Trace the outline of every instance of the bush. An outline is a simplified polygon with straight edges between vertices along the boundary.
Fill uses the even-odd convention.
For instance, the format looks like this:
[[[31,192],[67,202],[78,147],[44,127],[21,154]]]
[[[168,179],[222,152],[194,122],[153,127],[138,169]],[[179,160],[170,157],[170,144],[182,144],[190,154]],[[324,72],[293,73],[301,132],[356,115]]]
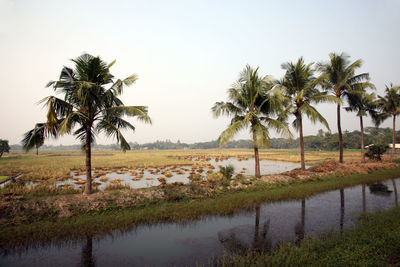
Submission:
[[[368,151],[364,155],[373,160],[381,161],[381,156],[387,151],[388,147],[388,145],[386,144],[375,144],[368,147]]]
[[[229,180],[231,179],[234,172],[234,167],[231,165],[229,165],[225,167],[220,167],[220,172],[225,178]]]
[[[220,182],[225,179],[224,175],[221,173],[219,172],[217,172],[215,173],[206,174],[208,175],[206,177],[207,181],[212,182]]]

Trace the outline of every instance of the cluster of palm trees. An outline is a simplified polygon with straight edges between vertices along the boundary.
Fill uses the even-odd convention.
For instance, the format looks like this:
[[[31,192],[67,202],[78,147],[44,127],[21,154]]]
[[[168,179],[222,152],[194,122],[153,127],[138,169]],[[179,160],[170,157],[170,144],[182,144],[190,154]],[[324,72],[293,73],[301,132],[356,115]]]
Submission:
[[[361,149],[362,161],[365,162],[364,153],[363,126],[363,116],[370,115],[377,126],[389,117],[393,116],[393,137],[392,158],[394,157],[395,141],[395,116],[400,113],[400,86],[386,86],[385,96],[376,96],[366,90],[374,90],[375,86],[370,81],[369,73],[356,74],[356,70],[361,67],[362,63],[360,59],[353,62],[349,61],[349,55],[343,54],[330,53],[328,62],[310,63],[306,64],[303,58],[298,59],[295,63],[291,62],[283,63],[282,67],[286,72],[282,80],[275,80],[271,77],[259,75],[258,68],[254,69],[248,66],[240,73],[239,78],[228,91],[229,102],[218,102],[211,108],[216,118],[224,114],[232,117],[229,127],[222,132],[218,140],[221,147],[228,142],[242,129],[249,128],[254,143],[255,165],[255,175],[260,177],[259,152],[259,147],[268,146],[269,140],[269,129],[286,136],[292,136],[287,123],[288,116],[295,116],[292,125],[299,133],[301,161],[301,169],[305,170],[305,165],[303,131],[303,115],[307,116],[313,123],[320,122],[329,130],[329,126],[326,120],[313,105],[325,102],[337,104],[337,123],[339,139],[339,162],[343,163],[343,143],[341,125],[341,108],[345,99],[348,105],[345,110],[356,112],[360,118],[361,136]]]
[[[344,54],[330,54],[330,62],[306,65],[302,57],[295,63],[288,62],[281,66],[286,72],[283,78],[277,81],[268,76],[260,76],[257,70],[248,66],[241,72],[238,81],[228,90],[230,102],[218,102],[211,108],[217,117],[224,114],[232,117],[231,125],[219,136],[219,144],[223,145],[233,138],[240,130],[250,127],[254,146],[256,176],[260,176],[259,154],[258,149],[269,144],[269,129],[288,137],[292,136],[287,123],[288,116],[294,115],[293,125],[300,135],[301,159],[301,168],[305,169],[303,130],[303,117],[304,113],[313,122],[321,122],[329,129],[328,123],[313,105],[322,102],[337,103],[337,109],[340,155],[340,162],[343,162],[343,144],[340,123],[340,109],[343,98],[347,98],[349,104],[348,111],[356,111],[360,119],[362,133],[362,117],[369,113],[377,124],[393,115],[393,145],[395,141],[395,118],[400,112],[400,87],[391,85],[386,88],[386,96],[377,98],[372,94],[367,93],[366,88],[374,89],[374,85],[370,83],[368,73],[356,74],[355,70],[362,65],[361,59],[351,63],[348,56]],[[125,116],[135,117],[146,123],[152,123],[146,106],[125,106],[119,98],[123,91],[124,86],[130,86],[139,78],[134,74],[124,79],[115,79],[110,70],[115,61],[108,64],[99,57],[84,54],[73,60],[75,68],[64,67],[57,81],[50,81],[47,86],[53,88],[55,92],[63,94],[64,98],[49,96],[41,101],[48,110],[46,122],[36,124],[33,129],[25,133],[22,143],[25,151],[42,146],[46,138],[72,133],[81,141],[86,157],[86,174],[87,180],[84,193],[88,194],[92,193],[91,156],[91,147],[98,133],[104,133],[108,136],[114,136],[124,151],[131,148],[122,134],[121,129],[135,130],[134,126],[122,117]]]

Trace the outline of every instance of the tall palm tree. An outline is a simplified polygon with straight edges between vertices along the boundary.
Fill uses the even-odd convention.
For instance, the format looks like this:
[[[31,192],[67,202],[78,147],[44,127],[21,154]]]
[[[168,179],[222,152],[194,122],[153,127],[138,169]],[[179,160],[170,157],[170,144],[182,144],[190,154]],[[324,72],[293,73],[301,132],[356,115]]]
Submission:
[[[391,159],[395,158],[394,157],[395,151],[396,136],[395,125],[395,120],[397,115],[400,114],[400,86],[395,86],[391,83],[390,86],[385,85],[385,96],[378,96],[378,99],[376,103],[379,111],[381,112],[375,121],[377,125],[378,125],[386,119],[392,116],[393,120],[392,147]]]
[[[329,131],[329,126],[326,120],[312,104],[315,104],[323,102],[330,102],[337,103],[337,98],[320,91],[318,88],[325,77],[323,74],[318,77],[314,77],[313,63],[305,64],[302,57],[295,63],[289,62],[282,64],[282,68],[286,71],[285,75],[281,81],[278,81],[278,86],[284,89],[284,94],[291,100],[287,110],[295,116],[293,123],[294,128],[299,131],[299,136],[301,156],[301,169],[305,170],[304,142],[303,135],[303,127],[302,118],[304,113],[314,124],[318,121],[325,125]]]
[[[87,179],[84,193],[89,195],[92,191],[91,158],[91,146],[95,141],[95,135],[102,132],[109,136],[115,136],[123,151],[131,148],[119,129],[129,129],[134,131],[135,127],[130,123],[121,117],[126,116],[136,117],[140,120],[147,123],[151,123],[150,117],[148,116],[147,107],[143,106],[124,106],[122,101],[117,97],[123,93],[123,87],[132,85],[137,79],[137,75],[132,75],[123,80],[119,79],[115,80],[113,75],[110,72],[110,68],[115,62],[115,60],[111,63],[107,65],[100,57],[95,57],[88,54],[84,54],[72,60],[75,65],[75,69],[64,67],[61,72],[59,80],[49,82],[47,87],[53,87],[56,92],[64,94],[64,100],[53,96],[48,96],[41,101],[48,108],[46,127],[50,133],[55,133],[57,136],[72,133],[82,142],[82,146],[85,150],[86,160],[86,175]]]
[[[344,53],[340,54],[331,53],[329,54],[330,60],[328,63],[319,63],[317,68],[321,71],[327,76],[325,82],[325,88],[333,94],[338,100],[345,96],[349,93],[360,88],[360,84],[365,87],[369,84],[369,73],[354,74],[356,70],[361,67],[362,63],[361,58],[351,63],[348,56]],[[340,109],[342,103],[338,102],[337,107],[337,123],[339,139],[339,162],[342,163],[343,161],[343,140],[341,126]]]
[[[361,141],[361,161],[365,164],[364,141],[364,133],[363,120],[363,116],[367,116],[368,112],[372,118],[375,118],[377,115],[375,100],[375,94],[369,94],[364,90],[367,88],[362,88],[359,92],[351,93],[347,95],[348,104],[349,106],[345,108],[346,111],[357,112],[357,117],[358,115],[360,119]]]
[[[283,111],[283,105],[286,100],[279,89],[273,89],[274,82],[269,76],[260,77],[258,74],[258,68],[254,69],[247,65],[245,69],[240,73],[239,78],[228,91],[229,98],[231,102],[216,102],[212,109],[215,116],[218,117],[225,114],[229,116],[233,117],[229,127],[222,132],[218,140],[220,147],[228,142],[241,130],[249,127],[252,135],[255,159],[255,173],[256,177],[260,177],[259,153],[259,147],[268,146],[270,138],[268,129],[272,129],[279,133],[289,136],[290,132],[286,122],[284,120],[285,116],[281,116]]]
[[[38,155],[38,149],[43,145],[46,138],[51,137],[57,137],[57,130],[55,126],[51,131],[48,127],[46,123],[37,123],[33,129],[25,133],[22,141],[22,145],[24,150],[27,151],[31,150],[32,148],[36,148],[36,155]]]

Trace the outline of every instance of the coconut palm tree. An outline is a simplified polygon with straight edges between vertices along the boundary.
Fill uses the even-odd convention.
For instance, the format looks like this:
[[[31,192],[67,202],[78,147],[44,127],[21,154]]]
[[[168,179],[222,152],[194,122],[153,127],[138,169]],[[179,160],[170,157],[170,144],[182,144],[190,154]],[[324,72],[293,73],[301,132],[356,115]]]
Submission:
[[[56,138],[57,136],[57,131],[56,127],[53,127],[53,131],[48,128],[46,123],[37,123],[33,129],[25,133],[22,141],[22,145],[24,150],[27,151],[31,150],[32,148],[36,148],[36,155],[38,155],[38,150],[44,143],[45,139],[49,137],[53,137]]]
[[[377,117],[375,121],[376,125],[378,125],[386,119],[392,116],[393,120],[392,147],[391,159],[395,158],[394,157],[395,151],[396,136],[395,125],[395,120],[397,115],[400,114],[400,86],[395,86],[391,83],[390,86],[385,85],[385,96],[378,96],[378,99],[376,103],[379,111],[381,112]]]
[[[110,68],[115,62],[115,60],[111,63],[107,65],[100,57],[95,57],[88,54],[84,54],[73,60],[75,67],[74,69],[64,67],[61,72],[59,80],[49,82],[47,87],[53,87],[56,92],[64,94],[64,100],[53,96],[49,96],[40,101],[48,108],[46,127],[48,133],[54,133],[58,136],[70,133],[74,134],[82,143],[82,148],[84,148],[86,157],[86,175],[87,179],[84,193],[89,195],[92,191],[91,158],[91,146],[95,141],[95,135],[99,133],[105,133],[107,137],[114,136],[117,140],[124,151],[131,148],[119,129],[129,129],[134,131],[135,127],[130,123],[122,118],[124,116],[136,117],[140,120],[147,123],[151,123],[150,117],[148,116],[147,107],[143,106],[124,106],[122,101],[117,97],[123,93],[123,87],[132,85],[138,78],[135,74],[130,76],[123,80],[119,79],[115,80],[113,75],[110,72]]]
[[[4,152],[9,153],[10,148],[8,142],[8,140],[6,140],[0,139],[0,157],[2,156]]]
[[[260,177],[259,153],[259,147],[268,146],[270,138],[268,129],[272,129],[279,133],[290,136],[290,132],[286,122],[284,121],[283,106],[286,99],[278,88],[274,89],[274,82],[269,76],[260,77],[258,73],[258,68],[254,69],[247,65],[245,69],[240,73],[239,78],[228,91],[228,95],[230,102],[218,102],[212,107],[212,111],[216,117],[226,114],[232,118],[231,122],[229,127],[220,134],[218,141],[220,147],[228,142],[240,131],[249,127],[252,135],[255,159],[255,173],[256,177]]]
[[[361,162],[365,163],[364,140],[363,116],[367,116],[368,113],[373,118],[377,117],[377,113],[375,101],[375,94],[369,94],[364,90],[367,88],[361,88],[360,92],[351,93],[347,95],[347,101],[349,106],[345,108],[346,111],[357,112],[357,116],[359,116],[360,120],[361,142]]]
[[[364,87],[368,87],[369,73],[354,74],[356,70],[361,67],[362,63],[361,58],[351,63],[348,56],[344,53],[340,54],[331,53],[329,54],[330,60],[328,63],[319,63],[317,69],[321,71],[327,76],[324,85],[325,89],[331,92],[338,100],[355,90],[359,89],[360,85]],[[343,161],[343,140],[341,126],[341,117],[340,110],[341,104],[339,101],[337,104],[337,123],[339,139],[339,162],[342,163]]]
[[[286,71],[285,75],[281,81],[278,81],[278,86],[284,89],[284,94],[290,99],[290,103],[288,106],[288,110],[295,116],[295,120],[293,122],[293,127],[299,131],[299,136],[301,156],[301,169],[305,170],[304,142],[303,135],[303,127],[302,118],[304,113],[313,123],[320,122],[329,130],[329,126],[326,120],[312,104],[315,104],[323,102],[330,102],[337,103],[338,101],[336,97],[331,95],[327,95],[326,92],[321,92],[318,87],[325,78],[324,73],[318,77],[314,77],[313,63],[305,64],[302,57],[295,63],[289,62],[282,64],[282,68]]]

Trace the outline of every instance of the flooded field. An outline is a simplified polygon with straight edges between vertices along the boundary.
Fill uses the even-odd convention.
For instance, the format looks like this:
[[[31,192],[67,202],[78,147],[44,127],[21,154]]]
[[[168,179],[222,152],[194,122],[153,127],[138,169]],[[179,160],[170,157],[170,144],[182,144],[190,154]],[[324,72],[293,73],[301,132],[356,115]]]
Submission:
[[[93,186],[100,190],[104,190],[107,186],[116,185],[126,185],[132,188],[143,188],[161,185],[160,179],[165,179],[166,183],[181,183],[185,184],[189,183],[193,178],[205,180],[207,173],[219,171],[219,167],[223,167],[231,165],[235,168],[235,174],[241,176],[254,175],[254,158],[248,158],[224,157],[222,158],[209,158],[203,159],[197,158],[193,158],[194,165],[161,167],[157,168],[153,167],[130,169],[125,168],[116,170],[108,168],[103,168],[95,170],[92,174],[94,179]],[[299,163],[282,162],[262,160],[260,163],[261,174],[273,174],[291,170],[299,167]],[[70,186],[77,188],[85,184],[86,175],[84,170],[75,170],[70,173],[72,178],[61,182],[57,182],[57,186]]]
[[[127,231],[115,231],[111,234],[100,236],[87,236],[81,239],[72,239],[59,240],[39,245],[25,247],[17,250],[1,251],[0,266],[108,266],[112,265],[131,266],[159,266],[188,265],[192,266],[198,263],[209,264],[212,256],[221,256],[225,254],[241,254],[251,251],[269,251],[281,243],[298,241],[310,235],[315,235],[329,231],[345,229],[357,224],[357,219],[360,213],[387,209],[398,205],[400,178],[382,182],[356,186],[327,192],[304,199],[293,201],[285,201],[265,203],[255,207],[250,211],[242,211],[229,216],[208,216],[201,220],[193,221],[185,224],[173,223],[163,223],[133,227]]]

